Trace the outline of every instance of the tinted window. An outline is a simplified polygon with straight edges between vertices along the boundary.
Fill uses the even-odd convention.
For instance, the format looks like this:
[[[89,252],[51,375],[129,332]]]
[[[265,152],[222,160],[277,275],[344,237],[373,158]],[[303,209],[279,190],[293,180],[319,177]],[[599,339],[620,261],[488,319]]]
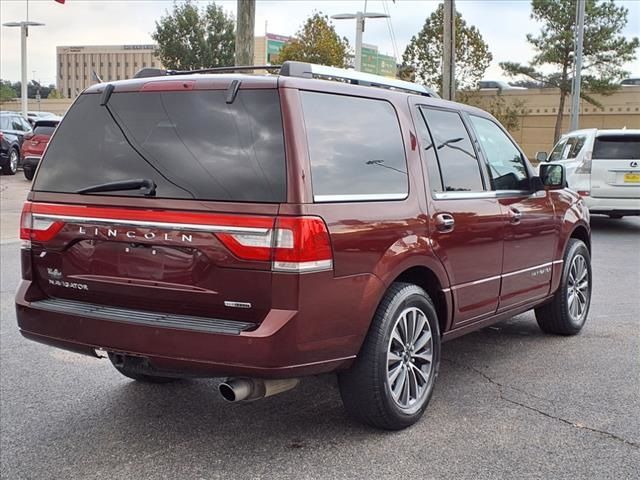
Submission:
[[[308,142],[314,197],[316,201],[372,199],[404,199],[408,193],[408,178],[404,147],[397,116],[393,107],[385,101],[311,92],[301,92]]]
[[[434,143],[445,191],[480,191],[484,190],[480,168],[471,142],[465,127],[459,114],[455,112],[432,109],[421,107],[422,112],[427,121]]]
[[[34,134],[37,135],[50,135],[54,132],[55,128],[56,127],[48,126],[36,126],[34,129]]]
[[[494,190],[521,190],[528,189],[528,177],[524,160],[520,152],[509,138],[497,124],[488,119],[471,115],[470,118],[475,130],[477,138],[486,156]]]
[[[422,150],[430,187],[433,192],[443,192],[443,186],[441,174],[432,138],[426,125],[426,120],[419,108],[418,111],[417,131],[419,138],[419,143]]]
[[[174,198],[196,198],[209,200],[279,202],[285,200],[285,163],[282,124],[277,90],[240,90],[234,102],[227,105],[225,91],[113,93],[108,105],[118,123],[114,121],[106,108],[99,105],[101,95],[85,94],[78,99],[59,126],[44,158],[34,185],[36,191],[72,192],[88,186],[111,181],[147,177],[157,182],[157,197]],[[121,191],[114,195],[141,195],[136,191]]]
[[[0,116],[0,129],[7,130],[11,129],[10,128],[10,124],[9,117],[5,115],[1,115],[3,116]]]
[[[617,136],[598,136],[595,140],[592,159],[632,159],[636,160],[640,159],[640,135],[619,135]]]
[[[562,140],[556,145],[551,154],[549,161],[556,161],[576,158],[580,152],[586,141],[587,136],[581,135],[583,136],[575,136],[566,138]]]

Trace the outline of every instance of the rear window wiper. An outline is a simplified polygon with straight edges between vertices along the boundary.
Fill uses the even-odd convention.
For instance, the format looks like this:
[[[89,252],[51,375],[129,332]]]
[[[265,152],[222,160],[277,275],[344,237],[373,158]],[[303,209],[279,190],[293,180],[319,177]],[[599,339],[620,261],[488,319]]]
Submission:
[[[124,180],[108,182],[83,188],[75,192],[79,194],[84,194],[100,192],[107,192],[131,190],[144,190],[143,193],[146,196],[155,196],[157,187],[154,181],[150,179],[130,179],[128,180]]]

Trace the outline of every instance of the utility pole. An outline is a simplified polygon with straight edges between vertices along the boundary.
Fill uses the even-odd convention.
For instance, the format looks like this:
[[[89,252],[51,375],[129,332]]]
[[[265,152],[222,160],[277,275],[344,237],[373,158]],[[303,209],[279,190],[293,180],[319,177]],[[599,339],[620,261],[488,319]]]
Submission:
[[[454,0],[444,0],[443,46],[442,83],[442,95],[444,99],[454,101],[455,97],[456,84],[455,79],[455,20],[456,16],[455,11],[455,4]]]
[[[579,129],[579,112],[580,104],[581,82],[581,75],[583,51],[584,22],[585,8],[585,0],[578,0],[577,4],[576,21],[576,41],[575,56],[574,75],[572,87],[572,95],[571,118],[570,125],[571,131]]]
[[[255,19],[255,0],[237,0],[237,20],[235,50],[235,66],[254,65],[254,41]]]
[[[344,14],[337,14],[330,17],[332,19],[356,19],[355,55],[354,62],[354,67],[356,71],[361,71],[362,65],[362,52],[363,34],[365,26],[365,18],[388,18],[389,15],[380,13],[362,12],[359,11],[354,14],[350,13]]]

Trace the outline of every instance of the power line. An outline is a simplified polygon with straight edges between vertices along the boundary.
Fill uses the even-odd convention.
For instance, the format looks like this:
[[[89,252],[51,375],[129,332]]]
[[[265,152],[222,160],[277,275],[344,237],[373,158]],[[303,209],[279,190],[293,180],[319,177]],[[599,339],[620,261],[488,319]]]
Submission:
[[[383,10],[388,15],[387,20],[387,24],[390,36],[392,42],[392,46],[394,54],[396,61],[400,60],[399,52],[393,27],[389,8],[386,0],[382,0]]]

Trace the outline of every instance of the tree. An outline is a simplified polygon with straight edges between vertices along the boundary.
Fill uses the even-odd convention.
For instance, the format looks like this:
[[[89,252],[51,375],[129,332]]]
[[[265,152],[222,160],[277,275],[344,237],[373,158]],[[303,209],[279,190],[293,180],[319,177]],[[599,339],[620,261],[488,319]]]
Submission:
[[[5,102],[13,100],[16,98],[16,92],[13,88],[11,82],[9,81],[0,80],[0,102]]]
[[[155,30],[151,36],[158,46],[157,53],[163,65],[169,69],[184,70],[206,68],[221,66],[230,66],[234,64],[235,41],[235,21],[231,15],[226,14],[222,8],[213,3],[208,4],[202,11],[188,0],[183,4],[174,3],[172,13],[167,12],[156,24]]]
[[[422,29],[418,34],[413,36],[402,57],[403,64],[401,68],[412,67],[418,80],[431,87],[441,91],[442,85],[443,33],[444,11],[443,3],[426,20]],[[483,76],[493,58],[486,43],[476,26],[468,26],[460,13],[456,11],[455,28],[456,83],[458,88],[473,88]]]
[[[541,32],[538,36],[527,34],[527,40],[534,48],[536,53],[528,65],[515,62],[502,62],[500,65],[506,73],[512,76],[522,75],[551,87],[560,89],[560,96],[554,135],[555,142],[560,135],[566,97],[571,92],[572,70],[574,63],[574,37],[576,10],[576,0],[532,0],[532,11],[531,18],[543,24]],[[618,88],[619,81],[626,73],[623,68],[624,64],[633,60],[639,44],[638,38],[627,39],[621,35],[622,28],[626,27],[628,11],[625,7],[615,5],[614,0],[585,0],[585,9],[582,82],[583,89],[582,98],[593,105],[601,105],[588,94],[593,93],[609,94]],[[548,71],[550,67],[554,69],[553,73],[545,75],[540,67]]]
[[[46,98],[51,99],[60,99],[64,98],[63,94],[61,92],[54,88],[52,88],[49,93],[48,97]]]
[[[520,118],[526,114],[526,101],[516,98],[505,99],[505,97],[500,90],[494,95],[480,95],[478,90],[473,91],[467,90],[458,93],[456,97],[456,101],[480,108],[490,113],[509,131],[513,133],[520,127]]]
[[[314,12],[305,22],[293,38],[283,46],[279,53],[279,62],[290,60],[301,61],[332,66],[343,67],[347,66],[347,58],[349,49],[348,39],[339,37],[328,17],[320,12]]]

